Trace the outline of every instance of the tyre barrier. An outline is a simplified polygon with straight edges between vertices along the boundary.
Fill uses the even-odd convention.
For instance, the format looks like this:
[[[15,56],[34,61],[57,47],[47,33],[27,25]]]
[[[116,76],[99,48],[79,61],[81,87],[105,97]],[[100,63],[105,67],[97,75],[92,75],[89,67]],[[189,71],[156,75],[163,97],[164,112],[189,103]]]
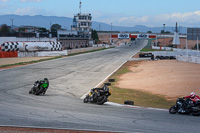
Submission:
[[[104,85],[111,86],[111,83],[110,82],[106,82],[105,84],[104,82]]]
[[[176,57],[174,56],[156,56],[156,59],[165,60],[169,59],[167,60],[171,59],[169,60],[176,59]]]
[[[129,105],[134,105],[134,101],[126,100],[128,101],[124,101],[124,104]]]
[[[115,82],[115,79],[109,79],[109,82]]]
[[[152,53],[143,53],[139,54],[139,57],[141,58],[152,57]]]

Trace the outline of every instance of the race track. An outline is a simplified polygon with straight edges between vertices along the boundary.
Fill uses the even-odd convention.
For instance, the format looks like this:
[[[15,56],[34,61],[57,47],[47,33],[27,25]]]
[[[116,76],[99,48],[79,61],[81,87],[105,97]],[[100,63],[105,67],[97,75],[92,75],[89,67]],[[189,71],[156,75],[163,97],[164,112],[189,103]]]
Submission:
[[[0,71],[0,126],[34,127],[46,128],[67,129],[98,131],[127,132],[148,132],[152,133],[169,132],[179,133],[188,132],[199,132],[199,128],[200,118],[186,115],[171,115],[165,111],[131,108],[108,105],[84,104],[80,98],[82,96],[105,79],[110,74],[118,68],[122,64],[146,45],[146,41],[141,40],[136,43],[138,44],[131,47],[124,45],[114,48],[102,51],[79,55],[30,65]],[[44,78],[46,76],[50,82],[50,86],[45,96],[41,96],[29,95],[28,93],[35,80]]]

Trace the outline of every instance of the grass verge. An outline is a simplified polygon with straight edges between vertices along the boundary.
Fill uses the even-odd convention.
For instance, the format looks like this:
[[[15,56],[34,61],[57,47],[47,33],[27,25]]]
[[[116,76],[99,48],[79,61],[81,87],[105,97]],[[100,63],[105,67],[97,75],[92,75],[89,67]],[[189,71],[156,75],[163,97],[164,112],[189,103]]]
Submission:
[[[138,90],[134,90],[125,88],[120,88],[116,87],[117,81],[119,81],[119,77],[123,74],[130,72],[131,72],[129,68],[131,67],[129,66],[136,67],[137,67],[141,61],[129,61],[123,65],[118,71],[113,74],[110,78],[115,79],[116,82],[113,82],[110,87],[109,87],[112,93],[112,94],[109,98],[110,101],[113,102],[122,104],[125,102],[123,101],[129,100],[134,101],[134,105],[139,106],[149,107],[160,108],[168,109],[176,102],[174,101],[165,100],[167,99],[162,95],[157,95],[147,92]]]
[[[75,55],[87,53],[99,51],[107,49],[113,48],[115,47],[112,47],[108,48],[104,48],[95,50],[87,51],[76,53],[70,54],[66,56],[58,56],[50,58],[37,60],[24,62],[15,63],[13,64],[1,65],[0,68],[11,67],[19,66],[31,64],[45,61],[57,59],[69,56],[74,56]]]

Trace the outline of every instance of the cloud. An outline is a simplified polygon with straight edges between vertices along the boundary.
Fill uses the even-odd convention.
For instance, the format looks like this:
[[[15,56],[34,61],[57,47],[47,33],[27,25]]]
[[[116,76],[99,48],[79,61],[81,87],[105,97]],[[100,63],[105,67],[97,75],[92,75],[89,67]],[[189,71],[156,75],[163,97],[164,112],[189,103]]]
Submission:
[[[196,11],[192,12],[180,13],[164,14],[160,15],[154,17],[154,20],[159,21],[164,23],[165,22],[169,23],[170,24],[176,22],[182,23],[184,25],[195,26],[199,26],[200,16],[200,11]]]
[[[44,15],[48,16],[49,13],[45,10],[41,8],[29,7],[25,7],[27,8],[20,8],[15,11],[14,14],[19,15],[28,15],[32,16],[37,15]]]
[[[4,3],[10,1],[8,0],[0,0],[0,4],[1,2]]]
[[[183,26],[200,26],[199,24],[200,20],[200,10],[198,11],[190,12],[180,13],[162,14],[154,16],[127,16],[123,14],[119,14],[101,13],[98,12],[94,13],[93,17],[94,19],[92,20],[97,21],[104,22],[109,24],[112,23],[117,26],[133,26],[137,25],[156,26],[161,26],[164,24],[166,24],[166,26],[174,26],[176,22]]]
[[[0,14],[3,14],[3,10],[5,10],[9,8],[11,6],[6,3],[7,2],[11,0],[0,0],[0,7],[1,11]]]
[[[22,2],[40,2],[45,0],[19,0]]]

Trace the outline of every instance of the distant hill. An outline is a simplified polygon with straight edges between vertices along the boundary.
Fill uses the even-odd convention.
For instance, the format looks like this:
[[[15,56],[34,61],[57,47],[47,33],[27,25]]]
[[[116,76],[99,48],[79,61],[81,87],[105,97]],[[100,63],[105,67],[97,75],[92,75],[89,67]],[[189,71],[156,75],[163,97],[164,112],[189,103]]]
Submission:
[[[70,28],[72,24],[73,19],[68,17],[47,16],[38,15],[34,16],[30,16],[26,15],[22,16],[18,15],[0,15],[0,25],[4,24],[11,25],[11,20],[9,19],[14,19],[13,24],[16,27],[23,26],[21,25],[32,26],[44,27],[48,29],[49,29],[51,24],[58,24],[62,26],[62,28],[64,28],[70,30]],[[141,25],[137,25],[133,27],[117,26],[112,26],[112,30],[115,31],[126,31],[130,32],[131,31],[136,32],[134,31],[143,32],[151,31],[154,33],[160,33],[163,28],[164,27],[148,27]],[[92,23],[92,27],[94,30],[109,31],[111,30],[111,25],[105,23],[93,21]],[[169,31],[173,33],[173,27],[165,27],[165,31]],[[180,32],[182,33],[186,33],[186,27],[182,27]]]

